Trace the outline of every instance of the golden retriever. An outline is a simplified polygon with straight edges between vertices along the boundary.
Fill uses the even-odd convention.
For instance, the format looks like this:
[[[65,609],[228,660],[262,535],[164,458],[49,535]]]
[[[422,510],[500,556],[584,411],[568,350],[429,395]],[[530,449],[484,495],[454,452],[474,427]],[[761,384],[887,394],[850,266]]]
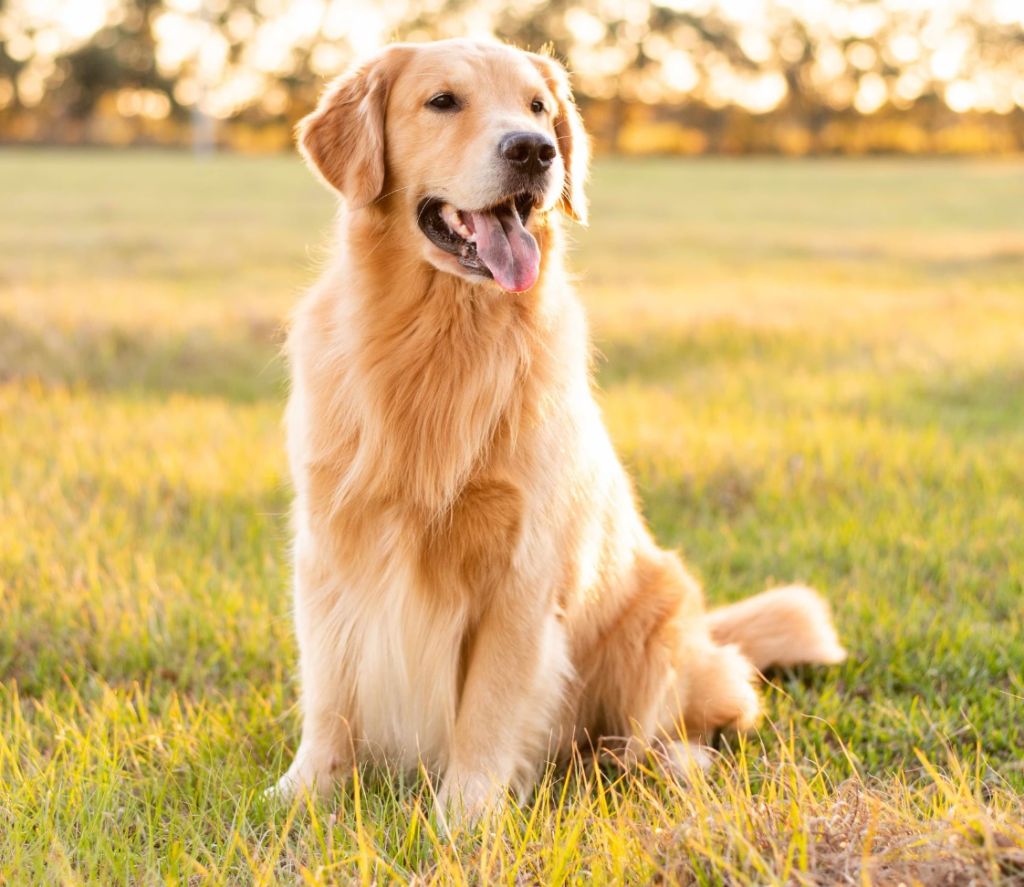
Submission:
[[[588,145],[564,69],[555,60],[495,43],[458,41],[390,46],[340,77],[298,129],[303,153],[313,169],[343,197],[337,256],[298,307],[288,345],[293,385],[287,411],[288,448],[294,483],[294,605],[300,655],[302,742],[277,791],[324,790],[368,760],[439,773],[438,808],[474,816],[511,787],[524,794],[544,762],[614,741],[629,760],[648,754],[681,772],[705,759],[704,747],[718,728],[751,726],[760,712],[753,676],[765,666],[839,662],[844,655],[821,597],[795,585],[706,613],[701,591],[676,554],[659,549],[639,512],[629,480],[614,452],[592,392],[587,324],[563,265],[563,217],[584,222]]]

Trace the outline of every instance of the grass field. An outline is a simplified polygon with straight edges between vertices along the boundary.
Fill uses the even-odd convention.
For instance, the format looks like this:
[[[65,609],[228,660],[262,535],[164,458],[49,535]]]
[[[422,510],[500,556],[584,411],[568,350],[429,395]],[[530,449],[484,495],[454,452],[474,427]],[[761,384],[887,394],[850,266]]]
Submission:
[[[602,162],[594,172],[592,228],[575,232],[574,262],[603,359],[598,374],[605,414],[661,542],[681,548],[717,602],[743,596],[781,579],[811,581],[829,595],[852,659],[837,669],[776,674],[766,689],[768,716],[759,734],[725,744],[721,766],[692,786],[575,768],[548,776],[529,808],[510,808],[450,840],[432,823],[428,785],[372,773],[328,803],[279,810],[260,797],[298,742],[286,554],[288,493],[281,426],[285,373],[277,352],[287,312],[325,254],[333,203],[295,159],[0,152],[0,760],[0,884],[398,883],[544,883],[1022,883],[1024,871],[1024,164],[1007,162],[831,161]]]

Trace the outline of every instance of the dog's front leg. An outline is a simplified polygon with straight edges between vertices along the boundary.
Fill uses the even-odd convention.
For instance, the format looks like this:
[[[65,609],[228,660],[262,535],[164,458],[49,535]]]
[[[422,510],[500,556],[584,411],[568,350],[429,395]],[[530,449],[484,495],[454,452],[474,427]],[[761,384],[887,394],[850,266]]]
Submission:
[[[438,797],[439,812],[472,821],[492,803],[501,799],[513,780],[537,771],[548,743],[570,671],[564,629],[553,608],[538,599],[536,589],[510,589],[491,603],[474,637],[458,713],[448,767]]]
[[[315,655],[307,655],[304,649],[301,663],[302,681],[302,727],[301,740],[291,765],[275,788],[275,793],[283,799],[289,799],[298,793],[307,792],[322,796],[328,795],[339,782],[343,782],[351,776],[354,757],[353,741],[345,708],[340,702],[339,686],[342,682],[328,662],[310,661]]]
[[[316,566],[320,560],[308,555],[304,558],[297,555],[295,578],[295,625],[300,654],[302,729],[301,740],[292,764],[276,786],[276,794],[284,799],[304,791],[322,795],[328,794],[336,784],[350,778],[354,761],[354,740],[350,729],[352,681],[345,668],[347,661],[338,626],[337,608],[345,592],[328,584]],[[297,542],[297,551],[304,551]]]

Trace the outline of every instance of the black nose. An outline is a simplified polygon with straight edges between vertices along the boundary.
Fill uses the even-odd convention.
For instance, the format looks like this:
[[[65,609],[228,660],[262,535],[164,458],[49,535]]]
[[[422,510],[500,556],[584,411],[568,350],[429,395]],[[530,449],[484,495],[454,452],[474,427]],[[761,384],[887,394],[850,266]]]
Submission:
[[[504,136],[499,143],[499,153],[512,167],[529,175],[536,175],[548,169],[556,155],[555,145],[549,137],[540,133],[524,132],[512,132]]]

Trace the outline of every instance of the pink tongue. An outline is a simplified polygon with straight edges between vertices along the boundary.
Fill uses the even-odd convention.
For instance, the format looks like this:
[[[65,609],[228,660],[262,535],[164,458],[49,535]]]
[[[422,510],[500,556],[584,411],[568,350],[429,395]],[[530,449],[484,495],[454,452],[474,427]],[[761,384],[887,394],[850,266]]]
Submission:
[[[470,212],[479,257],[486,265],[499,285],[510,292],[521,292],[529,289],[535,284],[539,274],[540,258],[539,248],[534,238],[521,223],[518,213],[506,206],[494,211]]]

